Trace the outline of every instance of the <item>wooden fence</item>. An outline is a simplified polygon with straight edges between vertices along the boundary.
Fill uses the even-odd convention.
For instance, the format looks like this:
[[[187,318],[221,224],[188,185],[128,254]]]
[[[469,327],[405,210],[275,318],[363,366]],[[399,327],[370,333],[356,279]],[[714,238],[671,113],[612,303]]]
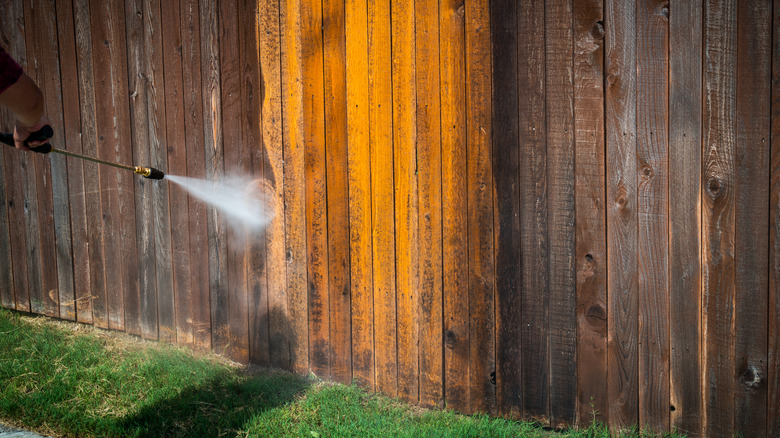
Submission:
[[[633,425],[711,436],[780,436],[780,2],[765,0],[546,0],[282,0],[234,1],[200,0],[7,0],[0,11],[0,41],[43,88],[57,146],[110,160],[154,166],[168,173],[209,179],[244,172],[262,180],[276,217],[259,237],[228,228],[219,213],[170,185],[88,162],[3,149],[0,164],[0,302],[4,307],[93,324],[154,339],[214,350],[241,362],[269,364],[360,385],[427,406],[534,419],[553,426],[589,423],[594,416],[616,428]],[[2,127],[13,128],[6,113]]]

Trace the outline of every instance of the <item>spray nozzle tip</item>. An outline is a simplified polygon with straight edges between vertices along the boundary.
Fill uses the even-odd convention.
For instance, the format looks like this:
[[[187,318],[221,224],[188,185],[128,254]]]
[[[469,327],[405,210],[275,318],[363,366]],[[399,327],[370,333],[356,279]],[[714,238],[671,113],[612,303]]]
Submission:
[[[153,168],[149,167],[151,168],[148,168],[149,172],[148,175],[143,175],[147,178],[151,179],[160,180],[164,178],[165,174],[161,171],[157,169]]]
[[[151,167],[147,167],[135,166],[134,173],[144,176],[146,178],[160,180],[164,178],[165,174],[161,171]]]

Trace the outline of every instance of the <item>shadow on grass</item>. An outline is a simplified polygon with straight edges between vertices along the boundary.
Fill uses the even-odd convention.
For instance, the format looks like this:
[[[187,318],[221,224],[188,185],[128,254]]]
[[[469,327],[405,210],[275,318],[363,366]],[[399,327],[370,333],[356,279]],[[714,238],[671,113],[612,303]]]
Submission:
[[[141,408],[138,412],[123,419],[118,427],[130,436],[198,436],[207,437],[234,436],[238,431],[243,430],[252,419],[266,411],[286,404],[293,401],[306,390],[310,383],[308,379],[284,372],[254,368],[239,377],[232,373],[226,373],[195,387],[190,387],[171,397],[161,399],[150,405]]]

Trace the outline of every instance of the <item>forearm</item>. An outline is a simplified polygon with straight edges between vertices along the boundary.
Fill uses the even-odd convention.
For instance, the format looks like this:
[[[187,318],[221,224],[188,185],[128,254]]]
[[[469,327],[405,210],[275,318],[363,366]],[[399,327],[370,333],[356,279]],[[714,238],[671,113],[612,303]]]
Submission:
[[[3,92],[0,96],[0,103],[9,108],[21,125],[32,127],[40,123],[44,113],[44,100],[41,91],[31,79],[26,74],[22,74],[16,82]]]

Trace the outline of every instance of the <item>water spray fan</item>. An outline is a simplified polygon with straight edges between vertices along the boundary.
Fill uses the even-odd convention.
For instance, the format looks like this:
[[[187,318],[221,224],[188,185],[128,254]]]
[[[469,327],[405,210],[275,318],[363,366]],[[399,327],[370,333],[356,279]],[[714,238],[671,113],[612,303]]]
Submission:
[[[165,174],[161,171],[152,167],[134,166],[125,165],[96,158],[52,147],[49,143],[39,146],[30,148],[30,151],[46,154],[53,152],[98,163],[129,170],[146,178],[160,180],[164,178]],[[53,131],[51,127],[47,125],[30,135],[25,144],[34,141],[44,140],[53,136]],[[4,143],[11,146],[15,146],[14,138],[12,133],[0,133],[0,142]]]

